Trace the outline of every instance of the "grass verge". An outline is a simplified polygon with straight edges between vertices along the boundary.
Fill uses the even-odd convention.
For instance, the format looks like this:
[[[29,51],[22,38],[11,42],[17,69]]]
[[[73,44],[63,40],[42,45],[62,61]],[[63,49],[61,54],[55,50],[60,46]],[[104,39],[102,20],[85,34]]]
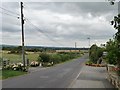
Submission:
[[[0,70],[0,79],[6,79],[12,77],[23,75],[28,73],[27,72],[19,71],[7,70]]]

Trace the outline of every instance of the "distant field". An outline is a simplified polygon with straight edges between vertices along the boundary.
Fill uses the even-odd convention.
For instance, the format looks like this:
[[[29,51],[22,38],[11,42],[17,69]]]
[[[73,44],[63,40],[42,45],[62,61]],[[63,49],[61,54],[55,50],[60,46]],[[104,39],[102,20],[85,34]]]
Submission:
[[[18,54],[8,54],[8,51],[3,51],[3,54],[1,51],[0,53],[2,53],[2,57],[5,59],[11,60],[9,61],[11,62],[21,62],[22,60],[22,55]],[[28,58],[30,61],[37,60],[38,59],[39,53],[28,53],[28,55],[25,55],[27,59]]]

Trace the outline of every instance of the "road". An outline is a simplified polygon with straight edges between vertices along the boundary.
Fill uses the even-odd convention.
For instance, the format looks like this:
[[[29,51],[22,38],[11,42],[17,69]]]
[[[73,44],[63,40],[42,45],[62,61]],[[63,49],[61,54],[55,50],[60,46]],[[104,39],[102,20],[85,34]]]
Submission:
[[[80,71],[83,66],[84,62],[87,61],[88,57],[87,53],[86,55],[82,56],[81,58],[77,59],[61,64],[48,68],[44,69],[41,69],[37,71],[31,73],[23,76],[19,76],[17,77],[4,80],[3,80],[2,84],[3,82],[3,88],[65,88],[69,87],[78,75]]]

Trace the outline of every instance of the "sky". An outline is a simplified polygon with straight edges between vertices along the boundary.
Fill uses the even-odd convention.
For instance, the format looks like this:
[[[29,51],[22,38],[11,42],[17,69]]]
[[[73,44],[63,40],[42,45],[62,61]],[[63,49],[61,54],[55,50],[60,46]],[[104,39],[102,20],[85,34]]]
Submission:
[[[32,45],[37,46],[51,46],[74,47],[76,41],[77,47],[89,47],[89,39],[87,38],[90,38],[90,45],[95,44],[99,45],[101,44],[105,44],[109,39],[113,38],[113,36],[116,32],[116,30],[110,25],[110,21],[112,20],[115,15],[117,15],[118,11],[117,3],[114,4],[116,5],[111,5],[107,2],[25,2],[23,3],[24,7],[23,9],[24,15],[24,21],[25,19],[24,27],[25,41],[25,45],[30,46]],[[0,22],[2,29],[0,33],[2,37],[2,44],[15,45],[21,45],[21,36],[20,7],[20,3],[16,2],[3,2],[1,7],[0,8],[0,20],[3,22]]]

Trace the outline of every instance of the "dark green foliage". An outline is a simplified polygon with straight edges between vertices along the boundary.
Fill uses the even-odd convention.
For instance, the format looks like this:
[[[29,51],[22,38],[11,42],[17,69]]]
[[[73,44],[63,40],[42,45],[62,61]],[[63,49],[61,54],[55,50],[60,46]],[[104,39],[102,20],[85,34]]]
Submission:
[[[12,49],[9,54],[15,53],[17,52],[13,49]]]
[[[46,67],[48,65],[45,63],[51,63],[56,64],[67,61],[74,58],[79,57],[82,55],[79,53],[68,52],[64,52],[64,53],[61,54],[61,53],[52,54],[42,53],[39,55],[38,60],[38,61],[42,62]]]
[[[103,54],[103,49],[94,44],[94,46],[93,44],[90,48],[89,55],[90,61],[96,64],[99,59]]]
[[[42,53],[40,54],[38,59],[42,62],[47,63],[47,62],[51,62],[50,55],[45,53]]]
[[[117,31],[117,33],[115,35],[115,41],[116,45],[115,43],[116,51],[113,55],[117,57],[115,58],[117,61],[117,65],[119,69],[120,67],[120,15],[119,13],[116,17],[115,15],[113,21],[111,21],[111,26],[112,24]],[[120,76],[120,71],[118,71],[118,72]]]
[[[3,45],[2,50],[12,51],[11,50],[15,47],[4,47]]]
[[[52,60],[54,64],[60,63],[62,59],[62,57],[58,54],[54,54],[52,55],[51,56],[51,60]]]
[[[63,62],[70,59],[70,55],[66,54],[62,54],[60,55],[61,57],[61,61]]]
[[[40,62],[42,62],[42,60],[40,56],[40,54],[37,61]]]
[[[111,40],[111,39],[107,42],[106,49],[108,53],[107,56],[107,61],[109,64],[113,64],[116,65],[117,63],[117,53],[118,49],[117,48],[117,44],[115,40]]]
[[[18,46],[18,47],[11,48],[9,54],[22,54],[22,46]]]

